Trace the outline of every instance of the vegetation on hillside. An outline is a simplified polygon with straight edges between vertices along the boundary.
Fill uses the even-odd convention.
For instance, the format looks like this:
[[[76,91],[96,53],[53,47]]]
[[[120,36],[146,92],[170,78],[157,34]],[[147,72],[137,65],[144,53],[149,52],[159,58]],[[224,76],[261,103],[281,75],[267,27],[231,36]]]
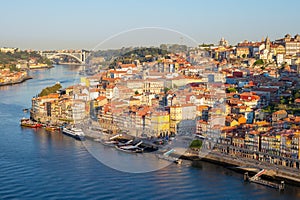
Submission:
[[[62,88],[61,84],[57,83],[55,85],[48,87],[44,88],[38,96],[40,97],[45,96],[46,96],[52,93],[56,93],[58,90]]]
[[[160,47],[160,49],[173,53],[178,53],[183,52],[187,53],[188,51],[188,47],[186,45],[174,44],[161,44]]]
[[[279,110],[286,110],[288,113],[293,114],[299,116],[300,114],[300,109],[299,105],[295,103],[295,100],[298,98],[300,98],[300,89],[295,89],[291,91],[291,96],[289,97],[280,97],[280,102],[277,104],[272,103],[261,111],[265,112],[272,113]]]
[[[200,47],[210,47],[215,45],[211,43],[212,44],[208,44],[202,43],[202,44],[198,46]]]
[[[159,57],[165,57],[169,52],[160,48],[152,47],[148,48],[144,47],[142,48],[134,49],[134,50],[127,52],[116,58],[110,63],[109,68],[115,68],[119,62],[123,63],[124,64],[129,64],[134,62],[132,61],[138,60],[141,62],[150,62],[155,60]]]
[[[36,52],[32,52],[21,51],[13,53],[7,52],[8,53],[0,52],[0,64],[6,65],[16,63],[20,60],[28,61],[32,58],[35,58],[38,63],[44,63],[48,65],[51,65],[51,61],[48,59],[43,57]]]

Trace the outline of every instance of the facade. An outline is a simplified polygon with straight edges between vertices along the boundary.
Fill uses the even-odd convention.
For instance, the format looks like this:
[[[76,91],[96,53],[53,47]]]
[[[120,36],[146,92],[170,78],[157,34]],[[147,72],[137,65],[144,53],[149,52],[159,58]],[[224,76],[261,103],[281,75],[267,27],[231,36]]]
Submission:
[[[151,130],[153,134],[151,135],[158,136],[166,136],[170,134],[170,116],[168,112],[164,111],[156,111],[151,113]]]
[[[178,128],[177,125],[183,120],[196,120],[196,105],[192,104],[186,104],[184,105],[178,105],[170,106],[170,130],[171,134],[175,134],[178,132]],[[195,134],[196,132],[196,122],[195,124]]]
[[[148,79],[144,81],[144,83],[143,92],[147,92],[151,93],[158,94],[162,92],[163,92],[164,88],[164,82],[163,80],[155,79]]]

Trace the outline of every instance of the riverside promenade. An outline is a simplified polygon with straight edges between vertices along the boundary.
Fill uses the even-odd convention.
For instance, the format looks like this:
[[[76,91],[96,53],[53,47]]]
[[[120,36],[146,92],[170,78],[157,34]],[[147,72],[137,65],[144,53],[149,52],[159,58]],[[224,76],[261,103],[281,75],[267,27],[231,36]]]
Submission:
[[[180,158],[185,159],[192,160],[194,165],[197,166],[198,162],[205,161],[225,166],[231,168],[236,171],[244,172],[248,172],[254,174],[260,170],[265,168],[266,172],[263,176],[265,178],[277,181],[284,181],[289,184],[300,186],[300,175],[299,170],[289,168],[282,166],[259,161],[252,159],[233,156],[215,151],[207,152],[209,153],[203,153],[191,150],[189,150]]]

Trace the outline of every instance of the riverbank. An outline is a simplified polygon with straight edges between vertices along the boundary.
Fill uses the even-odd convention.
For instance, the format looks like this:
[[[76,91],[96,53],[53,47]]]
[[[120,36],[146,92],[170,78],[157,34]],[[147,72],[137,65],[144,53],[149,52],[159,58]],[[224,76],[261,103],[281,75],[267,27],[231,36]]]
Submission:
[[[265,169],[266,173],[262,175],[262,178],[268,180],[276,182],[284,181],[288,184],[300,187],[300,175],[298,170],[294,169],[284,168],[285,167],[267,163],[261,162],[257,160],[239,157],[236,157],[218,152],[213,151],[205,153],[194,151],[190,149],[180,155],[179,150],[172,153],[169,155],[185,160],[189,160],[193,162],[193,166],[197,167],[203,161],[223,166],[237,172],[242,173],[248,172],[252,176],[259,172],[261,169]],[[84,130],[87,138],[93,140],[99,137],[99,133],[97,129],[93,130],[88,128]],[[97,124],[92,122],[91,124],[83,126],[80,128],[89,127],[97,127]],[[130,140],[135,138],[132,136],[127,135],[126,139]],[[125,134],[122,135],[125,137]],[[178,152],[177,155],[175,152]]]
[[[259,162],[255,160],[246,159],[244,158],[234,157],[216,152],[210,152],[207,154],[203,154],[196,152],[192,152],[190,151],[185,154],[179,157],[182,159],[192,160],[193,166],[197,167],[200,163],[204,161],[223,166],[232,170],[242,173],[248,172],[251,176],[255,174],[262,169],[266,169],[266,173],[262,175],[262,179],[270,180],[276,182],[284,181],[288,184],[300,187],[300,177],[299,172],[293,171],[289,169],[283,169],[282,167],[275,165],[269,165],[266,163]]]
[[[29,68],[30,70],[35,69],[49,69],[55,67],[52,65],[42,64],[38,64],[36,65],[30,65]]]
[[[74,63],[62,62],[57,63],[60,65],[78,65],[76,66],[84,65],[84,63]]]
[[[0,83],[0,86],[4,86],[11,85],[19,84],[25,82],[27,80],[32,79],[32,77],[30,76],[26,76],[28,77],[24,77],[18,80],[4,83]]]

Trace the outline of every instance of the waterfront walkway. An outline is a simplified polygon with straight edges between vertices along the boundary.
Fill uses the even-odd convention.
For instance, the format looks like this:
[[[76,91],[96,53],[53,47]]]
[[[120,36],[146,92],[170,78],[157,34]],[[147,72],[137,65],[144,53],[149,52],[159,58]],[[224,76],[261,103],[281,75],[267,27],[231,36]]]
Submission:
[[[254,168],[258,169],[265,169],[266,171],[265,175],[272,177],[276,179],[280,179],[289,180],[286,182],[292,182],[300,184],[300,171],[295,169],[269,163],[252,159],[234,156],[233,156],[223,153],[215,151],[212,151],[207,154],[205,154],[201,155],[201,153],[193,151],[189,151],[186,155],[186,156],[194,159],[198,157],[200,161],[201,160],[204,160],[216,163],[221,163],[227,165],[231,165],[239,167],[240,169],[244,169],[244,171],[253,171]]]

